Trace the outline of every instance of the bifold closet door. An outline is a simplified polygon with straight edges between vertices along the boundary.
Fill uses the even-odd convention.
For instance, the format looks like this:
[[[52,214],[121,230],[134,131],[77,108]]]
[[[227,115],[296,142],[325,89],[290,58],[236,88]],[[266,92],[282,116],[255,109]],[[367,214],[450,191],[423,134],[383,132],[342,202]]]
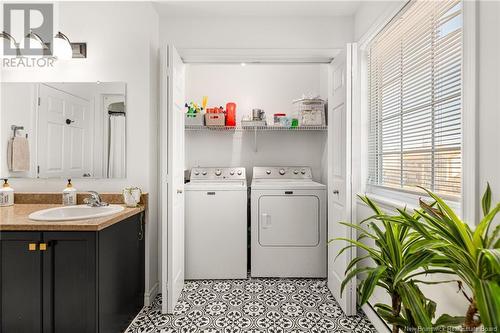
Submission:
[[[338,222],[350,222],[352,209],[351,168],[352,149],[351,142],[352,83],[353,71],[353,55],[356,51],[356,45],[348,44],[345,50],[338,55],[330,65],[329,76],[328,117],[329,121],[328,128],[328,239],[341,238],[351,239],[356,237],[351,228],[346,227]],[[328,247],[328,287],[346,314],[353,316],[356,312],[356,284],[354,279],[349,282],[341,294],[341,284],[345,276],[345,272],[349,263],[356,254],[355,249],[350,248],[337,257],[338,252],[348,244],[344,241],[332,241]]]
[[[172,313],[182,290],[184,283],[184,170],[184,119],[185,67],[175,47],[170,45],[163,49],[161,72],[162,84],[161,93],[162,103],[160,117],[160,154],[161,194],[159,206],[161,211],[162,245],[162,292],[163,298],[162,313]]]

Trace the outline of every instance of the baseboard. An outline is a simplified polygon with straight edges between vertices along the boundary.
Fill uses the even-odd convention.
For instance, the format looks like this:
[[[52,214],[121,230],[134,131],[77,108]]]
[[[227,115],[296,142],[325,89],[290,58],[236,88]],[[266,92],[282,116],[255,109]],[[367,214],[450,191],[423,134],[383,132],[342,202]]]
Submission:
[[[146,306],[150,306],[153,300],[155,299],[159,292],[159,284],[157,281],[150,289],[150,290],[145,292],[144,297],[144,305]]]
[[[364,311],[368,318],[375,328],[377,332],[382,333],[387,333],[391,332],[390,328],[387,325],[380,317],[372,307],[372,306],[368,304],[364,304],[362,307],[363,312]]]

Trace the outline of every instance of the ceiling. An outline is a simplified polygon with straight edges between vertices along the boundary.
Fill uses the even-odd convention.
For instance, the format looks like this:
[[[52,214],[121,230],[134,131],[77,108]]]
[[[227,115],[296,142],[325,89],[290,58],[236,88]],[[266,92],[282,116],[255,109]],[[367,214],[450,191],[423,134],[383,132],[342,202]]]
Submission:
[[[158,12],[161,17],[264,17],[324,17],[347,16],[353,15],[359,7],[362,1],[336,0],[310,1],[305,0],[301,1],[274,1],[258,0],[250,1],[246,0],[220,1],[173,1],[166,0],[155,2],[155,6]]]

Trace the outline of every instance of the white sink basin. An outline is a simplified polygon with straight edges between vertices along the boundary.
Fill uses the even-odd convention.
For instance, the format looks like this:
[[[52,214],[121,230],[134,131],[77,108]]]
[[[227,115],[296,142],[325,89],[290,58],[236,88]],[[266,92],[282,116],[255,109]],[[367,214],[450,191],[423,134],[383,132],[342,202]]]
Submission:
[[[112,205],[100,207],[92,207],[85,205],[72,206],[58,207],[37,211],[29,215],[29,219],[40,221],[65,221],[96,218],[107,216],[123,211],[125,207],[118,205]]]

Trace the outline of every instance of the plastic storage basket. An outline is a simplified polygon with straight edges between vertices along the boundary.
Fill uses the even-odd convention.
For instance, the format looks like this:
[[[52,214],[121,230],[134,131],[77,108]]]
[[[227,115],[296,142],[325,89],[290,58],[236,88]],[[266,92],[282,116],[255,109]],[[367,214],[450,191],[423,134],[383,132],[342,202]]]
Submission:
[[[204,124],[205,119],[204,114],[200,113],[196,113],[192,114],[186,113],[185,116],[185,125],[188,126],[203,126]]]

